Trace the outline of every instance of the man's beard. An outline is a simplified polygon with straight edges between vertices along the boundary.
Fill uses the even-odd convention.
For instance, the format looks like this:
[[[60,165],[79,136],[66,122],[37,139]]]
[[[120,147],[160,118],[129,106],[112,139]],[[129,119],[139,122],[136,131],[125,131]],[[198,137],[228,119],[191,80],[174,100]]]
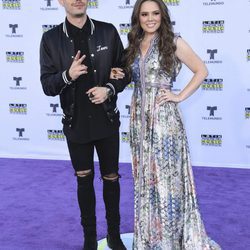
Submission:
[[[80,18],[84,16],[86,14],[84,13],[81,13],[73,15],[77,18]]]

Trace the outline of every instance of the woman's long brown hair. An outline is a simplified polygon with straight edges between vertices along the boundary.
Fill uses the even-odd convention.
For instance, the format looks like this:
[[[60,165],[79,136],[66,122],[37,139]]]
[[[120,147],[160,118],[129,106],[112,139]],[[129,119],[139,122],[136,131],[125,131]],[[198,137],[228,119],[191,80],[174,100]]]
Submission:
[[[140,25],[139,17],[141,8],[141,6],[144,2],[151,1],[157,3],[160,9],[161,15],[161,25],[157,31],[159,36],[158,44],[159,52],[159,58],[161,67],[169,74],[172,75],[174,69],[175,61],[176,63],[174,54],[176,49],[176,46],[174,42],[174,33],[172,29],[172,25],[169,14],[168,8],[162,0],[137,0],[135,4],[131,18],[131,30],[128,35],[128,46],[126,50],[126,63],[127,67],[130,67],[139,51],[140,43],[143,38],[144,34],[142,29]]]

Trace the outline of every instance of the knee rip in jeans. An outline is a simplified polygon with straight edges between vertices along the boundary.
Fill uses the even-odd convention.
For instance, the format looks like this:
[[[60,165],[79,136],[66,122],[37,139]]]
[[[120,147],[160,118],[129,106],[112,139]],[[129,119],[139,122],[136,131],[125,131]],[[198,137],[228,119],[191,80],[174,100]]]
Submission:
[[[115,182],[116,181],[120,178],[120,175],[116,173],[112,173],[110,174],[104,175],[102,178],[107,181]]]
[[[92,170],[90,169],[88,170],[78,171],[74,174],[78,177],[83,177],[83,178],[88,176],[92,174]]]

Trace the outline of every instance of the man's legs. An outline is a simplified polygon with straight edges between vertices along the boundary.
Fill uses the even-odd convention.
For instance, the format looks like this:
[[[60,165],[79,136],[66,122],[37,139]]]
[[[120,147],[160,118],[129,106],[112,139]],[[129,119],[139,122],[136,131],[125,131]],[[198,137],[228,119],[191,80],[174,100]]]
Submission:
[[[68,140],[68,146],[73,167],[74,167],[76,178],[77,176],[77,193],[79,206],[81,214],[81,223],[83,227],[84,235],[84,250],[97,250],[96,229],[96,216],[95,212],[96,202],[94,187],[93,183],[94,177],[94,169],[93,162],[94,146],[92,143],[84,144],[73,143]]]
[[[120,189],[118,169],[119,157],[119,132],[107,138],[100,140],[95,143],[96,148],[99,159],[100,166],[103,183],[103,197],[105,205],[106,211],[106,215],[108,230],[108,234],[107,238],[108,244],[111,249],[120,250],[126,249],[122,242],[120,238],[120,213],[119,209],[120,197]]]

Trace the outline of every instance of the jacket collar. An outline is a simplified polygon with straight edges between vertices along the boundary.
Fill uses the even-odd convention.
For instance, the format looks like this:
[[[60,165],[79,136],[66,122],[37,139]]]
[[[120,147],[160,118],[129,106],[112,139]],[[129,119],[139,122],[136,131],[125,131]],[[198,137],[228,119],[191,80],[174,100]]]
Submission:
[[[93,23],[92,19],[87,16],[87,17],[90,21],[91,29],[91,35],[93,35],[95,28],[94,21]],[[66,23],[64,20],[63,27],[63,31],[66,35],[68,38],[69,36],[67,28]]]

